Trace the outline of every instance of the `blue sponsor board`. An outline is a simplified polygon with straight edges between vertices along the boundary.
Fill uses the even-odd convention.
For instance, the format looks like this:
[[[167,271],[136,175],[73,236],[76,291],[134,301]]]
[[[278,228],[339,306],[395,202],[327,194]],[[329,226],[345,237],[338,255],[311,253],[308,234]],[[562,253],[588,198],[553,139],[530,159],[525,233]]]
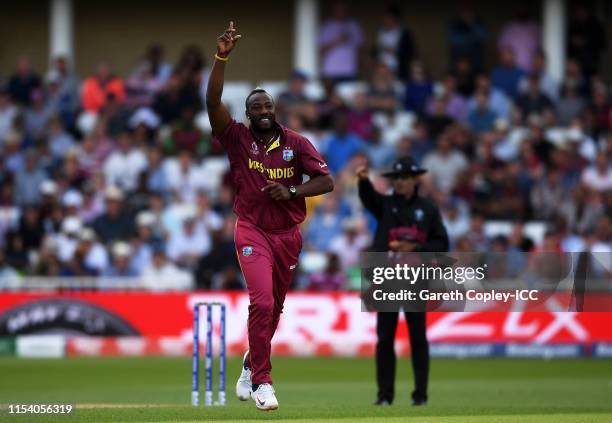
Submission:
[[[505,345],[505,357],[524,358],[543,358],[547,359],[558,358],[575,358],[585,356],[585,349],[583,345],[579,344],[520,344],[510,343]]]
[[[445,358],[473,358],[496,357],[521,358],[541,358],[545,359],[562,358],[577,358],[586,356],[586,349],[583,345],[578,343],[550,344],[506,343],[432,343],[430,346],[430,353],[432,357]],[[601,353],[600,357],[612,357],[612,344],[606,344],[605,347],[600,347]]]
[[[593,357],[598,358],[612,358],[612,343],[609,343],[601,342],[599,343],[594,343],[593,346],[592,353]]]

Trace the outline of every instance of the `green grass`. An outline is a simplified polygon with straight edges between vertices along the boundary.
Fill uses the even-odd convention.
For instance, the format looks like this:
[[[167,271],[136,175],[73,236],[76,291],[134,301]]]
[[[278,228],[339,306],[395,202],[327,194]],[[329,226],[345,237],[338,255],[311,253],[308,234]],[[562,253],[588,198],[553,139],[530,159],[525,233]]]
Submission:
[[[411,375],[409,360],[403,359],[399,362],[396,401],[392,407],[378,408],[371,405],[375,397],[374,368],[372,359],[320,358],[274,358],[274,378],[281,409],[266,414],[257,410],[252,402],[241,403],[233,396],[233,387],[240,365],[236,358],[228,362],[228,403],[227,407],[197,408],[190,407],[190,358],[86,358],[58,360],[43,360],[0,358],[0,404],[31,403],[76,403],[76,411],[71,416],[9,416],[5,407],[0,412],[0,421],[34,422],[177,422],[274,420],[278,422],[368,422],[391,423],[409,421],[436,422],[543,422],[612,422],[612,362],[603,360],[557,360],[553,361],[496,359],[482,360],[433,360],[430,387],[430,404],[425,407],[410,407]],[[96,404],[107,405],[138,405],[134,407],[105,408],[91,407]]]

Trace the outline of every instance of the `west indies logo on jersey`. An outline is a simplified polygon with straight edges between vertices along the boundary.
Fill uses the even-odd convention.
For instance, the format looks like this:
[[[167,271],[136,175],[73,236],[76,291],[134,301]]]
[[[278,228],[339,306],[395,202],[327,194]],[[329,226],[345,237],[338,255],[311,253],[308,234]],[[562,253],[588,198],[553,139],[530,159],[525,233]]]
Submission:
[[[259,150],[258,146],[256,142],[252,142],[251,148],[251,152],[253,155],[257,155],[259,154]]]
[[[292,149],[290,147],[286,147],[283,151],[283,160],[287,161],[291,161],[294,157],[294,153]]]
[[[242,248],[242,253],[244,257],[249,256],[251,255],[253,251],[253,247],[251,246],[246,246]]]

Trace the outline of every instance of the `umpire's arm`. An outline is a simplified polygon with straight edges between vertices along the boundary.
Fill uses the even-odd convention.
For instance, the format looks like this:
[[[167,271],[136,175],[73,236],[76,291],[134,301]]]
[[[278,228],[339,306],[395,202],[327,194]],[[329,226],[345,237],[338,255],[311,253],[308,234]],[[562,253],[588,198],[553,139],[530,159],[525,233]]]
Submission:
[[[369,179],[368,166],[360,166],[356,171],[358,179],[358,191],[359,197],[364,207],[368,210],[379,220],[383,214],[383,200],[384,196],[376,191]]]

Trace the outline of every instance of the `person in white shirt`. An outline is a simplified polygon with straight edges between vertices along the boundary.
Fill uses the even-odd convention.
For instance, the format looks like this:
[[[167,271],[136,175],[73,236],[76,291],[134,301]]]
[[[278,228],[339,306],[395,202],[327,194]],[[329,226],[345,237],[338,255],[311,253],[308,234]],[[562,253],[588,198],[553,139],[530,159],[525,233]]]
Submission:
[[[133,191],[137,186],[139,174],[147,167],[147,159],[145,153],[141,150],[137,148],[133,148],[129,132],[123,132],[119,137],[117,141],[117,149],[109,155],[104,164],[104,173],[107,185],[112,185],[120,187],[125,191]]]
[[[206,178],[202,173],[200,167],[194,163],[190,152],[186,150],[181,150],[178,154],[178,158],[172,158],[165,160],[164,165],[165,174],[167,178],[167,184],[170,189],[178,194],[179,198],[185,202],[193,202],[198,191],[205,188],[205,182]]]
[[[422,166],[428,170],[432,181],[436,189],[446,192],[450,192],[453,188],[457,180],[459,175],[467,169],[469,165],[465,155],[461,152],[452,148],[450,141],[447,136],[442,136],[438,141],[438,147],[432,152],[427,154],[423,160]]]
[[[584,184],[595,191],[602,192],[612,189],[612,165],[605,152],[599,152],[597,156],[594,164],[584,169],[581,178]]]
[[[189,211],[183,218],[182,229],[175,233],[171,233],[167,246],[167,254],[170,259],[179,265],[191,268],[195,266],[199,258],[209,252],[211,247],[211,242],[210,237],[202,225],[197,225],[196,217],[194,211]]]
[[[141,278],[143,287],[154,291],[173,290],[188,290],[193,288],[194,282],[192,274],[177,267],[172,262],[168,261],[162,249],[155,249],[151,263],[143,270]]]

